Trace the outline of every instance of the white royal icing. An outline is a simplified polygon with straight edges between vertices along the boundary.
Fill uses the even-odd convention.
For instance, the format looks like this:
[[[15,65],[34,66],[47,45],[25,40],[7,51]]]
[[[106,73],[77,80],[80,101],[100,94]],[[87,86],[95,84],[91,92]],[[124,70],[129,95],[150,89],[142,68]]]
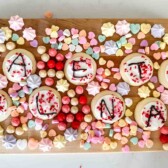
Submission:
[[[6,115],[7,113],[7,108],[8,106],[7,101],[4,95],[0,94],[0,116]]]

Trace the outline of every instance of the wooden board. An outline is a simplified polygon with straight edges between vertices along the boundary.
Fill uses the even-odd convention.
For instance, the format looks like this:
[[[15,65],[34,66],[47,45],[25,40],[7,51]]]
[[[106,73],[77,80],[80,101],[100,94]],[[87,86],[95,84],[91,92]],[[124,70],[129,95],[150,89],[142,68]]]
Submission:
[[[43,45],[42,40],[41,41],[42,36],[45,36],[45,28],[47,27],[51,27],[51,25],[57,25],[62,29],[66,29],[77,28],[80,30],[85,29],[87,32],[92,31],[97,35],[101,34],[101,29],[100,29],[103,23],[111,21],[114,24],[116,24],[118,20],[122,20],[120,19],[54,19],[50,20],[40,19],[24,19],[26,27],[33,27],[37,32],[39,44]],[[79,144],[79,140],[77,140],[77,141],[69,143],[69,141],[66,145],[66,147],[60,150],[54,148],[48,153],[72,153],[99,152],[116,152],[121,151],[121,145],[118,146],[116,150],[103,151],[101,145],[92,145],[91,149],[89,151],[85,151],[85,150],[80,148]],[[159,135],[159,133],[157,132],[153,132],[151,137],[154,141],[154,145],[153,148],[149,149],[145,148],[141,149],[137,145],[135,146],[131,144],[129,144],[131,148],[131,151],[162,151],[162,146],[158,139]],[[162,26],[166,28],[166,29],[168,33],[168,19],[125,19],[130,23],[149,23],[152,25],[156,23],[158,24],[162,24]],[[5,147],[4,149],[0,143],[0,153],[4,153],[4,154],[8,153],[12,154],[17,153],[43,153],[39,150],[31,151],[29,150],[19,151],[16,147],[12,150],[5,150]],[[131,97],[134,101],[134,105],[129,109],[134,110],[135,106],[141,99],[136,95],[138,87],[131,87],[131,92],[129,93],[129,97]],[[24,48],[30,51],[36,56],[36,60],[40,60],[40,56],[37,52],[35,48],[30,47],[29,43],[27,41],[24,46],[18,46],[17,44],[17,48]],[[115,63],[115,67],[119,67],[119,65],[123,57],[118,57],[108,56],[105,54],[101,54],[102,57],[107,60],[113,60]],[[31,130],[23,135],[22,138],[35,137],[40,140],[39,132]],[[5,56],[7,52],[2,54],[0,58],[0,73],[2,73],[2,64],[4,57]],[[152,44],[152,43],[157,40],[151,37],[150,32],[146,37],[150,44]],[[8,26],[8,21],[1,18],[0,23],[0,27],[4,26]],[[139,40],[133,48],[133,51],[136,52],[139,48]],[[107,38],[106,40],[110,40],[111,39],[115,40],[119,39],[119,35],[116,35],[111,38]],[[2,126],[5,127],[9,124],[9,118],[8,120],[2,123]],[[154,53],[152,52],[151,51],[149,57],[154,61],[155,61],[151,55]],[[116,83],[119,81],[113,79],[111,76],[111,80]],[[89,96],[89,103],[92,98],[93,97]],[[21,35],[21,31],[17,32],[17,33]],[[153,74],[157,75],[156,70]],[[52,126],[56,129],[55,125]],[[49,45],[45,45],[48,47],[49,49]],[[63,52],[64,55],[67,52]],[[164,50],[167,51],[167,48]],[[7,89],[3,90],[7,91]],[[158,86],[158,84],[155,85]],[[70,87],[73,88],[73,86]]]

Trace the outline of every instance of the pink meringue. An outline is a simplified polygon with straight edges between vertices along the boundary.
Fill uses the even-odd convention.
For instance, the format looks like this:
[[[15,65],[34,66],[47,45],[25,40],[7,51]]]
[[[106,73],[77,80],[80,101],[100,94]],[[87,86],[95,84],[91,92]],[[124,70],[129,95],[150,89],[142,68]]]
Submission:
[[[34,40],[35,36],[36,38],[36,31],[30,27],[29,28],[25,28],[23,32],[23,36],[27,41],[31,41]]]
[[[0,75],[0,89],[6,88],[8,83],[7,77],[1,74]]]
[[[86,89],[88,92],[88,94],[95,96],[96,94],[100,92],[100,88],[101,88],[98,82],[91,81],[93,82],[88,83],[88,85]]]
[[[53,145],[52,142],[53,141],[48,138],[46,138],[42,139],[39,143],[39,149],[43,151],[44,152],[50,151]]]
[[[21,30],[24,25],[23,18],[22,18],[17,15],[15,16],[11,16],[10,20],[8,21],[10,25],[10,28],[16,31]]]
[[[168,90],[164,90],[161,94],[160,100],[161,99],[162,100],[164,104],[168,104]]]
[[[128,34],[128,33],[130,30],[130,24],[125,20],[121,21],[118,21],[116,25],[115,24],[116,29],[116,33],[120,35],[120,36]]]

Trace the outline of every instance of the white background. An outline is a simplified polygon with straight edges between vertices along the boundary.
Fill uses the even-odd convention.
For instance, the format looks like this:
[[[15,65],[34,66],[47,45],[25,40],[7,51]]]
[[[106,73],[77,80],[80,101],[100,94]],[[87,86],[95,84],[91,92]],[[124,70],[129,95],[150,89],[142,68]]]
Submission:
[[[53,11],[55,18],[77,18],[81,17],[88,18],[122,18],[120,17],[127,18],[168,18],[168,0],[113,0],[0,0],[0,18],[8,18],[12,15],[18,14],[23,17],[32,18],[37,18],[43,17],[43,13],[47,10]],[[168,152],[166,153],[135,153],[125,154],[121,153],[101,154],[76,154],[78,155],[70,154],[40,155],[0,155],[0,168],[66,168],[80,168],[80,164],[84,168],[121,168],[125,167],[132,168],[168,168]]]

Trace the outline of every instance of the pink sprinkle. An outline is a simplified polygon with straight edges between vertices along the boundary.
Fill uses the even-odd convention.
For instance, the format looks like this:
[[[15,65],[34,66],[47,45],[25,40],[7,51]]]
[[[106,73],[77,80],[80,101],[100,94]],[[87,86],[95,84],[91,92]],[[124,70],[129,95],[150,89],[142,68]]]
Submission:
[[[119,127],[115,127],[114,130],[114,132],[121,132],[121,128]]]
[[[110,79],[105,79],[107,78],[103,79],[103,82],[110,83]]]
[[[139,140],[138,145],[140,148],[144,148],[145,145],[145,141],[143,140]]]
[[[91,130],[91,126],[87,126],[87,129],[86,127],[85,132],[89,132]]]
[[[60,122],[58,120],[54,119],[52,119],[52,124],[58,124]]]
[[[65,38],[65,36],[60,36],[62,37],[59,37],[58,41],[60,42],[64,40]]]
[[[47,130],[49,126],[48,124],[45,124],[42,128],[43,131]]]
[[[104,71],[104,68],[98,68],[96,72],[97,72],[98,75],[102,75]]]
[[[127,145],[126,145],[122,147],[122,151],[125,152],[129,152],[130,151],[130,147]]]
[[[138,49],[138,53],[142,53],[145,54],[145,50],[143,49]]]
[[[119,68],[112,68],[111,71],[115,72],[119,72]]]
[[[158,80],[157,76],[152,76],[150,80],[152,83],[157,83],[158,81]]]
[[[96,75],[96,78],[100,83],[103,79],[104,78],[100,75]]]

